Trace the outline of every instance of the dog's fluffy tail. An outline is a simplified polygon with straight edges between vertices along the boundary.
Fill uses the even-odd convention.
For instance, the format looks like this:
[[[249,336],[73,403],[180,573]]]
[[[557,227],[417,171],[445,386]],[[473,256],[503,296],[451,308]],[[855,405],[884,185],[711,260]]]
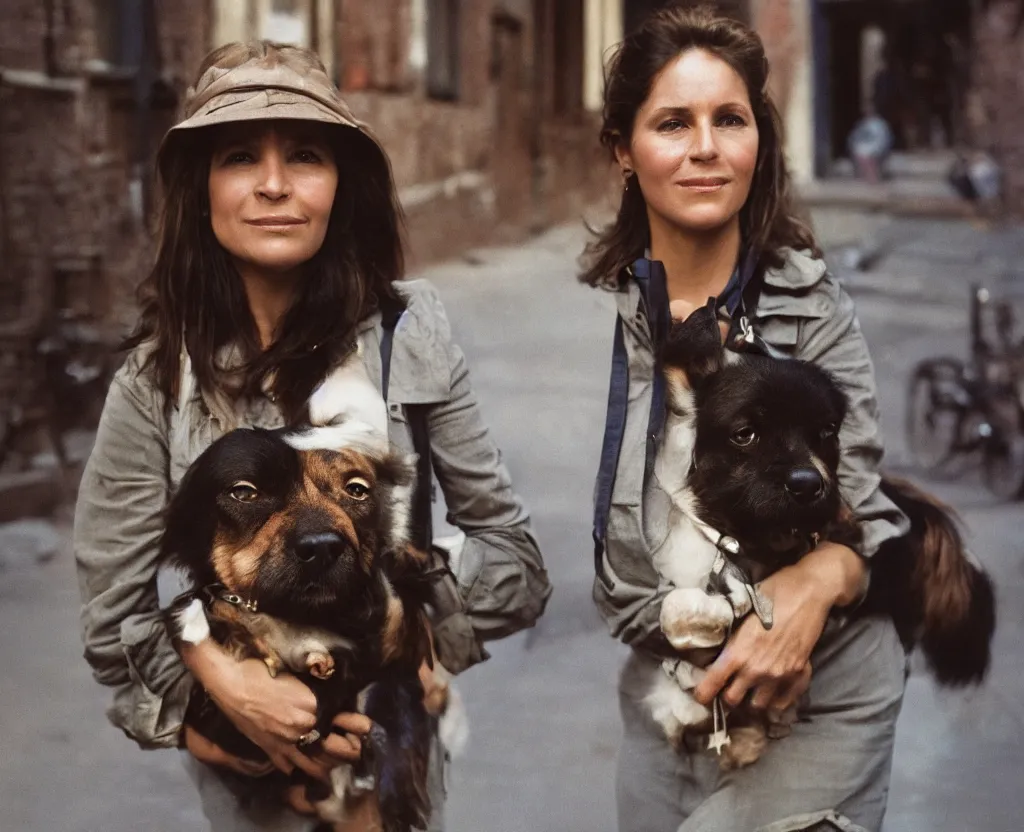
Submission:
[[[941,685],[958,686],[981,682],[988,670],[996,618],[995,594],[990,577],[966,550],[952,509],[907,481],[887,478],[883,483],[883,491],[911,520],[911,531],[906,537],[886,542],[872,562],[872,588],[868,600],[868,605],[891,615],[906,646],[919,645],[930,668]]]

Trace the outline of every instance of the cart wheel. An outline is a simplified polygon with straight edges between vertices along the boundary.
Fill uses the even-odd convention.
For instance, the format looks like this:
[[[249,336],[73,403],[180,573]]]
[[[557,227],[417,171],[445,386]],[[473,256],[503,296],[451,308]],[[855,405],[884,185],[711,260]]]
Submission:
[[[1013,397],[1005,397],[992,403],[991,435],[984,444],[982,460],[982,476],[985,487],[998,498],[1009,501],[1024,496],[1024,429],[1017,403]]]
[[[925,360],[914,368],[909,385],[905,427],[908,449],[915,465],[931,473],[944,472],[962,451],[963,430],[969,418],[972,402],[964,381],[964,366],[961,361],[951,358]]]

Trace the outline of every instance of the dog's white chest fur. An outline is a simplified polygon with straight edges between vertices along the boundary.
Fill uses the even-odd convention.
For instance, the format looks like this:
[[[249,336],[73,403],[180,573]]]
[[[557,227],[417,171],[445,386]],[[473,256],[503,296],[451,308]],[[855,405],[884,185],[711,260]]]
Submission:
[[[677,389],[672,391],[674,409],[667,414],[662,443],[656,458],[653,474],[658,485],[670,498],[671,504],[668,520],[669,527],[668,534],[653,552],[654,565],[661,576],[676,587],[703,587],[714,563],[717,551],[710,539],[690,520],[695,511],[694,499],[687,485],[687,478],[692,466],[696,432],[695,415],[692,392]]]

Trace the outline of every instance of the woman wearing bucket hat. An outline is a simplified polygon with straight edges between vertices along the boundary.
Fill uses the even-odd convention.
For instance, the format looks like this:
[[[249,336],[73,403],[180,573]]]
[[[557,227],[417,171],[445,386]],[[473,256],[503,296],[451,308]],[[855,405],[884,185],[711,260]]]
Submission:
[[[179,657],[164,625],[157,594],[158,552],[164,506],[189,465],[218,437],[236,426],[279,427],[301,419],[314,390],[340,365],[386,393],[368,405],[393,443],[410,450],[421,423],[450,517],[466,536],[446,593],[441,586],[434,639],[445,667],[456,673],[487,656],[480,643],[530,626],[542,613],[551,589],[527,517],[481,419],[461,351],[454,344],[436,289],[423,281],[403,281],[399,210],[387,156],[339,97],[317,56],[305,49],[263,42],[222,46],[208,56],[187,96],[184,119],[167,133],[157,160],[165,203],[155,266],[140,287],[141,318],[127,345],[131,353],[112,384],[79,492],[73,539],[83,601],[84,652],[99,682],[115,690],[108,717],[143,748],[181,747],[214,830],[304,830],[312,821],[260,794],[254,771],[182,726],[190,698],[201,685],[243,732],[263,748],[279,769],[299,766],[321,776],[334,761],[355,758],[369,722],[359,715],[340,715],[337,724],[349,737],[331,735],[322,758],[310,761],[295,743],[313,724],[313,694],[294,677],[271,678],[259,662],[234,662],[208,641]],[[437,749],[430,829],[441,829],[441,749]],[[382,361],[382,341],[390,344],[390,360]]]

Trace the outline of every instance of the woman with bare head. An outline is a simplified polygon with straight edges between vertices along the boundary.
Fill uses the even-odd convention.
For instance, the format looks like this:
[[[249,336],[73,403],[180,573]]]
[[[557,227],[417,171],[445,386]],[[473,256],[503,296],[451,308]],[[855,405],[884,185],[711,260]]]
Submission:
[[[626,832],[748,832],[752,830],[879,829],[885,808],[895,728],[904,690],[906,658],[891,621],[869,617],[844,625],[831,612],[857,603],[866,588],[872,556],[882,542],[905,533],[906,517],[879,491],[881,448],[872,364],[850,299],[827,272],[810,230],[796,218],[790,205],[779,116],[767,93],[768,66],[757,33],[709,8],[670,7],[653,15],[621,44],[608,69],[601,140],[621,170],[623,190],[617,218],[589,247],[583,281],[614,292],[618,308],[615,360],[595,516],[596,566],[595,599],[613,634],[632,647],[619,692],[625,734],[618,761],[617,794],[620,829]],[[672,319],[681,320],[708,302],[713,297],[724,334],[749,321],[758,337],[779,352],[820,365],[838,380],[851,402],[841,433],[840,491],[862,526],[864,543],[859,551],[824,540],[797,563],[770,576],[759,588],[774,605],[774,626],[767,630],[754,615],[743,620],[693,692],[698,701],[780,712],[798,703],[800,720],[753,765],[723,774],[705,736],[688,736],[685,752],[674,751],[629,682],[676,655],[661,630],[661,604],[668,591],[653,564],[652,550],[668,535],[670,501],[651,472],[659,455],[658,404],[652,405],[657,352]]]
[[[111,387],[82,482],[75,517],[74,544],[83,600],[85,654],[99,682],[114,689],[110,720],[144,748],[185,748],[187,768],[200,789],[204,811],[215,830],[303,830],[313,828],[309,802],[300,789],[284,807],[276,795],[261,793],[259,777],[272,768],[303,771],[326,781],[337,764],[358,759],[370,722],[362,714],[340,714],[318,754],[302,750],[315,723],[316,701],[310,689],[293,675],[270,676],[262,661],[237,661],[210,639],[176,649],[165,625],[157,590],[159,548],[167,502],[192,462],[220,436],[237,427],[280,428],[304,423],[311,397],[328,377],[339,381],[343,403],[401,450],[427,449],[451,519],[466,534],[460,556],[434,587],[433,644],[448,671],[458,672],[487,657],[481,643],[531,625],[542,612],[551,589],[527,517],[482,420],[462,353],[454,343],[437,291],[424,281],[403,281],[401,218],[387,156],[339,97],[317,56],[306,49],[260,42],[226,45],[209,54],[185,100],[185,118],[166,135],[157,160],[165,200],[155,265],[140,287],[140,322],[126,344],[130,354]],[[186,725],[190,709],[211,700],[267,757],[263,766],[232,756]],[[442,749],[434,742],[431,830],[443,828]],[[429,544],[429,498],[425,511],[414,511],[414,539]],[[358,817],[344,828],[369,829]]]

